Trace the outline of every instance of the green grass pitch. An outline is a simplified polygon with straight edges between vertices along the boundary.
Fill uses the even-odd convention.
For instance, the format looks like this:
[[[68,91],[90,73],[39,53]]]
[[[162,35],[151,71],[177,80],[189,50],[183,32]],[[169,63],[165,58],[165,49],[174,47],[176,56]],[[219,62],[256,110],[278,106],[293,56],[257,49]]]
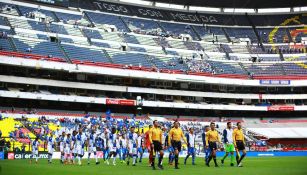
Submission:
[[[102,161],[100,165],[96,165],[93,159],[90,165],[87,165],[87,160],[83,159],[83,166],[71,165],[63,165],[59,163],[59,160],[53,160],[53,164],[47,164],[47,159],[41,159],[38,164],[29,164],[28,160],[0,160],[0,175],[200,175],[204,174],[209,175],[307,175],[307,157],[262,157],[258,158],[247,157],[243,162],[243,167],[230,167],[228,157],[225,161],[225,165],[221,166],[219,158],[218,161],[220,167],[216,168],[213,166],[213,162],[211,162],[211,167],[205,167],[203,159],[199,158],[196,159],[197,166],[191,165],[191,157],[188,161],[188,165],[183,165],[183,158],[180,158],[180,170],[175,170],[173,166],[166,165],[167,159],[164,159],[164,170],[157,170],[153,171],[147,164],[148,159],[144,159],[142,163],[138,163],[135,167],[122,164],[117,161],[117,166],[103,164]]]

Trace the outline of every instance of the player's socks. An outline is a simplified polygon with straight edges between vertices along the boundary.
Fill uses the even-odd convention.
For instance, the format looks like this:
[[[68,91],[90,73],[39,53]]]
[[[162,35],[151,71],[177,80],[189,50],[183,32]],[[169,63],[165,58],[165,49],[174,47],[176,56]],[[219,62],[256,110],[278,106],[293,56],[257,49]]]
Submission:
[[[163,155],[161,156],[160,154],[158,161],[158,165],[161,165],[163,159]]]
[[[133,159],[133,165],[137,164],[136,163],[136,156],[134,154]]]
[[[209,156],[207,160],[208,165],[212,159],[212,156]]]
[[[222,159],[223,160],[225,160],[226,159],[228,155],[226,154],[225,154]]]
[[[88,165],[90,162],[90,157],[91,153],[88,153]]]
[[[116,157],[114,155],[113,160],[113,165],[116,165]]]
[[[234,155],[231,155],[231,164],[235,164],[234,163],[235,158]]]
[[[151,164],[151,165],[154,169],[155,165],[155,159],[156,158],[152,157]]]
[[[213,158],[215,166],[219,166],[217,164],[216,157]]]
[[[177,169],[178,168],[178,155],[175,155],[175,168]],[[176,167],[177,167],[177,168],[176,168]]]
[[[192,165],[195,165],[195,154],[192,154]]]
[[[94,154],[95,160],[97,164],[98,160],[97,154]]]
[[[142,158],[143,154],[140,154],[139,162],[141,163],[142,162]]]
[[[190,154],[187,154],[187,155],[184,160],[184,164],[186,164],[187,159],[189,158]]]
[[[239,165],[245,156],[245,154],[243,154],[240,158],[238,162]]]
[[[81,156],[78,156],[78,164],[81,165]]]
[[[236,157],[237,164],[239,164],[239,156],[237,154]]]

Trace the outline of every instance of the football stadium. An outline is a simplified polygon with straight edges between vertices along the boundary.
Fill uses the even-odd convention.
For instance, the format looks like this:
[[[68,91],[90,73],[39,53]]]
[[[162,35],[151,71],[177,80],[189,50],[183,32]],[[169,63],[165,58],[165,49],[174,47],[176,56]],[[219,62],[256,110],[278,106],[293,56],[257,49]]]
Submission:
[[[0,175],[184,175],[188,174],[199,175],[206,174],[229,175],[307,175],[307,0],[111,0],[0,0]]]

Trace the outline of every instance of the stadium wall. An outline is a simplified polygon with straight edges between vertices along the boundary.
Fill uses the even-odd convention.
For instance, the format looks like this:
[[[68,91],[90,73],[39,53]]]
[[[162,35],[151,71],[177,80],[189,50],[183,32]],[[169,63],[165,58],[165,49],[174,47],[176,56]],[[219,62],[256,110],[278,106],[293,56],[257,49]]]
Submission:
[[[307,151],[294,151],[284,152],[280,151],[274,152],[254,152],[250,151],[252,152],[247,152],[247,157],[276,157],[295,156],[307,156]],[[23,159],[22,154],[18,153],[9,152],[7,156],[8,157],[4,156],[3,152],[1,152],[0,155],[0,160],[5,158],[4,157],[11,160],[16,159]],[[60,152],[54,152],[53,157],[53,159],[60,159],[61,155]],[[45,152],[43,152],[38,156],[42,159],[47,159],[47,153]],[[28,152],[24,154],[24,159],[29,159],[31,154],[32,153]],[[100,151],[98,151],[97,154],[98,158],[103,158],[103,153]],[[179,156],[181,157],[185,157],[187,153],[185,152],[187,151],[182,151]],[[219,157],[223,157],[224,156],[224,152],[217,152],[217,156]],[[83,159],[87,159],[88,157],[88,152],[85,152]],[[148,152],[144,153],[143,158],[148,158]],[[205,156],[203,152],[196,156],[199,157],[203,157]],[[164,156],[167,157],[168,157],[168,152],[165,152]],[[92,153],[90,158],[94,158],[94,156]]]

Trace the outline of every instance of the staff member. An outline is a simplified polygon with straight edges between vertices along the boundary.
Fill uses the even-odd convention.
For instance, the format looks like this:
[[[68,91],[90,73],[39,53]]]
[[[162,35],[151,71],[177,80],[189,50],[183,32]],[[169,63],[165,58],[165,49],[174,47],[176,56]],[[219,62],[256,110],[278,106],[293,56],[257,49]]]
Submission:
[[[178,166],[178,157],[179,153],[181,150],[181,140],[182,138],[187,145],[187,142],[184,136],[183,132],[179,126],[179,122],[177,121],[175,122],[174,123],[174,127],[170,130],[169,135],[169,141],[168,139],[169,145],[171,145],[175,151],[175,169],[179,169]]]
[[[159,124],[157,120],[154,120],[153,122],[153,126],[154,125],[152,129],[150,129],[149,134],[149,139],[151,146],[151,151],[150,149],[152,156],[151,165],[153,170],[155,170],[155,160],[156,152],[158,152],[160,153],[158,163],[158,167],[159,169],[163,169],[163,166],[161,164],[163,157],[164,153],[162,147],[162,131],[159,127]]]
[[[241,162],[246,155],[245,143],[243,131],[241,122],[239,122],[237,123],[237,127],[238,128],[234,129],[233,134],[233,140],[236,151],[236,157],[237,165],[238,167],[242,167],[242,166]],[[244,152],[243,153],[240,157],[240,151]]]
[[[216,161],[216,157],[217,143],[221,144],[220,138],[218,132],[215,128],[215,124],[216,123],[212,122],[210,124],[211,131],[210,129],[206,134],[206,148],[210,147],[209,148],[211,152],[209,157],[206,163],[206,164],[209,168],[210,165],[209,164],[212,159],[213,158],[215,165],[215,167],[218,167],[218,165]]]

